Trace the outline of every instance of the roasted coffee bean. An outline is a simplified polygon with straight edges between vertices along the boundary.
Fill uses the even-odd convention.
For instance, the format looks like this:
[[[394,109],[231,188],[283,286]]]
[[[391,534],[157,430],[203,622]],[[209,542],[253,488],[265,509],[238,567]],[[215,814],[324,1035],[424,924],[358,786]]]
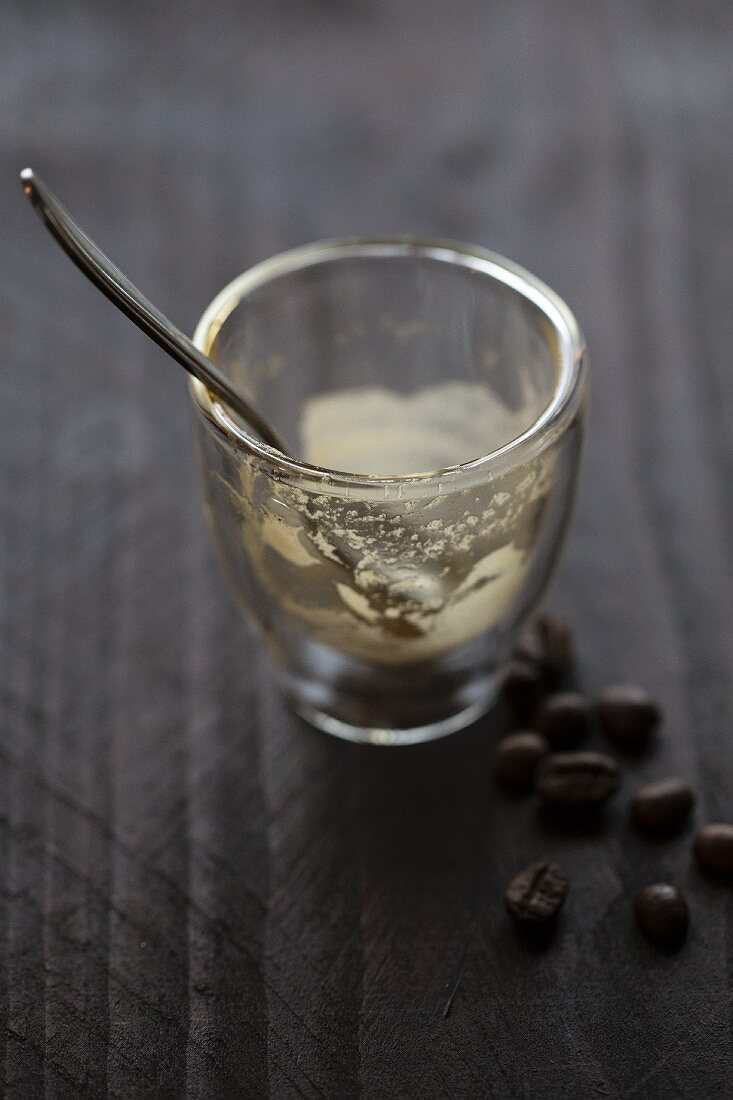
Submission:
[[[527,718],[533,713],[545,694],[546,686],[542,671],[538,666],[527,661],[513,660],[506,667],[502,687],[503,697],[515,714],[523,718]]]
[[[495,768],[497,781],[504,786],[522,788],[531,788],[535,770],[540,761],[549,751],[549,743],[542,734],[532,731],[518,731],[502,739],[497,747]]]
[[[701,864],[709,870],[728,873],[733,871],[733,825],[722,823],[704,825],[697,832],[694,842],[694,852]]]
[[[683,894],[676,887],[662,883],[645,886],[636,897],[634,905],[635,914],[638,925],[647,938],[660,945],[671,948],[679,946],[684,940],[687,933],[689,918],[687,902]]]
[[[617,684],[609,686],[602,691],[598,699],[598,716],[602,729],[611,740],[621,747],[632,751],[644,747],[650,735],[659,724],[662,714],[660,706],[646,690],[634,685]]]
[[[587,734],[590,728],[590,714],[588,704],[582,695],[574,692],[564,692],[551,695],[542,702],[532,718],[531,725],[546,736],[554,749],[567,749],[576,747]]]
[[[633,797],[631,805],[631,814],[633,822],[640,830],[648,832],[669,832],[681,828],[694,805],[694,795],[691,787],[686,781],[676,778],[669,778],[652,783],[637,790]]]
[[[568,669],[572,661],[573,653],[573,641],[571,629],[561,618],[549,615],[540,615],[530,622],[520,637],[515,653],[518,658],[534,664],[541,668],[551,683],[556,683]]]
[[[529,865],[510,882],[505,893],[505,902],[509,913],[520,924],[534,926],[543,924],[551,920],[556,916],[566,897],[568,884],[566,875],[560,866],[555,863],[541,861]]]
[[[553,753],[543,759],[535,771],[534,787],[537,794],[548,804],[570,807],[592,807],[601,805],[613,795],[619,786],[619,770],[615,760],[604,754],[589,752]]]

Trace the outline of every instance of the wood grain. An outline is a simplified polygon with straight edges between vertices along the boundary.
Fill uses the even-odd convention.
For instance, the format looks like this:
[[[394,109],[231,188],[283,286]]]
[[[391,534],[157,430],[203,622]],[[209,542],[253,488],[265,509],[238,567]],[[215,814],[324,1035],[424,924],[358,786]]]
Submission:
[[[624,807],[640,781],[680,773],[696,782],[701,819],[729,818],[733,791],[733,187],[733,11],[723,2],[531,0],[491,5],[474,0],[164,3],[9,0],[0,8],[2,457],[0,721],[0,1074],[7,1097],[585,1097],[715,1097],[731,1093],[732,895],[692,866],[687,835],[662,846],[632,835]],[[323,236],[408,232],[470,239],[517,259],[557,288],[576,310],[591,346],[594,396],[581,499],[550,602],[574,622],[580,646],[579,683],[591,694],[612,679],[634,678],[659,694],[668,712],[658,753],[627,765],[624,793],[596,831],[562,828],[491,786],[492,745],[502,714],[446,741],[404,751],[369,750],[326,739],[289,714],[275,692],[267,660],[232,605],[211,552],[195,483],[182,375],[73,271],[25,206],[14,176],[28,162],[41,173],[104,248],[174,320],[189,330],[213,293],[242,269],[276,251]],[[572,880],[569,902],[553,942],[531,951],[509,927],[500,896],[511,874],[541,854],[560,859]],[[692,934],[680,955],[661,956],[634,931],[630,899],[643,884],[666,878],[688,891]]]

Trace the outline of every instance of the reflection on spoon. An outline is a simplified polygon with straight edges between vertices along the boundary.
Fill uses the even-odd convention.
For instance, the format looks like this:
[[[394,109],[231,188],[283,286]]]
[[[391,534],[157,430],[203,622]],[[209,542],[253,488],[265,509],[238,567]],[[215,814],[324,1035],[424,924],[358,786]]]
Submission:
[[[232,386],[230,382],[214,363],[207,357],[143,295],[83,232],[48,188],[29,167],[20,173],[23,189],[46,226],[71,259],[105,296],[177,362],[243,418],[248,426],[269,446],[287,455],[288,449],[274,428]]]

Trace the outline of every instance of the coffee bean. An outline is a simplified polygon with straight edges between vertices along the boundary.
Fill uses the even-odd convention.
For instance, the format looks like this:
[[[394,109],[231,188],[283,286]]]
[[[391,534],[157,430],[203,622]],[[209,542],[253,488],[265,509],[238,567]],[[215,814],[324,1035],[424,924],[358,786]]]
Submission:
[[[497,781],[503,786],[531,788],[535,770],[539,762],[549,751],[549,743],[543,735],[533,731],[517,731],[501,740],[497,748],[495,769]]]
[[[541,861],[531,864],[512,879],[505,892],[505,901],[509,914],[522,925],[538,926],[552,920],[557,914],[565,899],[568,885],[567,878],[559,864]]]
[[[709,870],[720,872],[733,872],[733,825],[722,823],[704,825],[697,832],[694,842],[694,852],[701,864]]]
[[[646,690],[634,685],[617,684],[609,686],[602,691],[598,699],[598,715],[602,729],[611,740],[621,747],[631,751],[643,748],[646,744],[650,735],[660,722],[662,714],[660,706]]]
[[[633,822],[640,830],[648,832],[666,832],[673,831],[681,827],[688,816],[694,804],[694,794],[689,784],[682,779],[670,778],[647,785],[637,790],[633,797],[631,805],[631,814]]]
[[[541,761],[535,773],[534,786],[536,793],[548,804],[570,807],[592,807],[601,805],[614,794],[619,785],[619,770],[615,760],[604,754],[588,752],[550,754]]]
[[[546,692],[546,686],[542,670],[536,665],[525,661],[513,660],[506,667],[502,684],[502,693],[505,700],[518,717],[527,718],[534,712]]]
[[[669,948],[678,947],[683,941],[687,933],[689,918],[687,902],[683,894],[673,886],[659,883],[646,886],[636,897],[634,905],[636,920],[643,933],[653,942]]]
[[[550,696],[541,703],[532,719],[531,725],[546,736],[554,749],[566,749],[576,747],[587,734],[590,728],[590,716],[588,704],[581,694],[573,692],[562,692]]]
[[[515,653],[518,658],[536,665],[544,672],[550,682],[556,683],[568,669],[572,661],[573,653],[573,636],[568,624],[558,617],[549,615],[541,615],[532,620],[520,636]]]

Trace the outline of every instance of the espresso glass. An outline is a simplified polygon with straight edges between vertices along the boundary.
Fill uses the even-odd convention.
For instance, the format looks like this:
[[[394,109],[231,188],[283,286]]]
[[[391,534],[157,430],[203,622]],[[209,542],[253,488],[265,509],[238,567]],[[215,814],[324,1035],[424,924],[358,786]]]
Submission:
[[[482,714],[494,700],[502,666],[523,621],[537,604],[557,559],[572,506],[579,464],[587,379],[583,338],[569,309],[549,288],[513,263],[478,248],[438,240],[328,240],[284,253],[249,270],[224,289],[206,311],[194,335],[197,346],[217,363],[290,445],[288,457],[262,443],[235,414],[193,380],[196,447],[208,518],[234,591],[274,658],[274,668],[287,698],[298,713],[329,734],[381,744],[411,744],[458,730]]]

